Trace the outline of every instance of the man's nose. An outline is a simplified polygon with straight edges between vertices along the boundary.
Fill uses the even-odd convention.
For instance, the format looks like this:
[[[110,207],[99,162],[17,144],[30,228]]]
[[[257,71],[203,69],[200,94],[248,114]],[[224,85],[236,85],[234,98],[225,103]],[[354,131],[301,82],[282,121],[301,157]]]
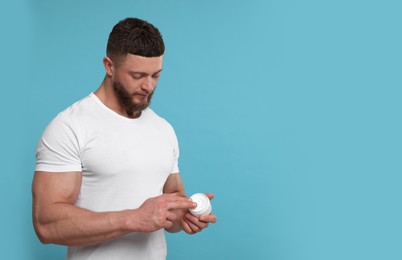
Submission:
[[[141,85],[141,88],[149,93],[152,92],[154,88],[154,84],[153,80],[151,76],[147,76],[149,77],[144,77],[144,80]]]

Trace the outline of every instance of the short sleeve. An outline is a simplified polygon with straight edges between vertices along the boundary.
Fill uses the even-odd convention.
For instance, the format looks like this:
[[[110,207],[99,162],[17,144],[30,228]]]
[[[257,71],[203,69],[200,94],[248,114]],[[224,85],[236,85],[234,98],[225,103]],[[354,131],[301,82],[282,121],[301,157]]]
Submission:
[[[59,114],[46,128],[37,146],[36,155],[36,164],[35,171],[59,172],[82,171],[79,141],[79,135],[78,128],[74,120],[67,115]]]
[[[178,163],[179,157],[179,147],[177,138],[175,134],[173,132],[174,138],[173,154],[174,158],[173,166],[171,172],[172,173],[178,173],[179,171]]]

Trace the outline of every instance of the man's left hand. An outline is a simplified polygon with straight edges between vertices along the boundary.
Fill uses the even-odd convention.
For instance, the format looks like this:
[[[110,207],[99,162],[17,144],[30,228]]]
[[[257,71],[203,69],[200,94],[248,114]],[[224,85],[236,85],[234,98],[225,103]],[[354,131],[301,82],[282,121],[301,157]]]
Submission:
[[[201,231],[205,228],[208,227],[209,223],[216,223],[217,219],[217,218],[214,214],[204,215],[197,217],[188,212],[187,212],[183,218],[181,222],[182,229],[187,233],[189,234],[193,234],[197,233]],[[214,194],[208,193],[204,194],[211,200],[214,198]]]

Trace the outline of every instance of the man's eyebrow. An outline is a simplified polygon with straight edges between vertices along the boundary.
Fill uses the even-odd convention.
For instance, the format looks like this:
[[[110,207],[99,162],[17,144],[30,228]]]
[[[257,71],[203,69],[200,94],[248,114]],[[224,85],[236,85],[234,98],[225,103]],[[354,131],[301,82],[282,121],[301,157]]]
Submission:
[[[139,71],[131,71],[130,69],[129,73],[132,74],[148,75],[149,75],[148,73]],[[152,75],[160,73],[163,69],[161,69],[157,71],[152,74]]]

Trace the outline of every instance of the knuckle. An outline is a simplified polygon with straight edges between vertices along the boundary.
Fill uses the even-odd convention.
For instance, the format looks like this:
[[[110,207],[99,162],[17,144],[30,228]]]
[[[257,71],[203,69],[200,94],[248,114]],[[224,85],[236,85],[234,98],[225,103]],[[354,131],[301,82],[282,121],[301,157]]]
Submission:
[[[169,228],[173,226],[173,223],[170,221],[166,221],[164,225],[164,228]]]
[[[208,227],[208,224],[206,223],[201,223],[200,226],[200,228],[204,228]]]
[[[193,232],[199,232],[201,229],[199,227],[195,226],[192,228]]]
[[[161,218],[165,218],[167,215],[166,209],[165,211],[163,207],[160,207],[158,210],[158,216]]]

